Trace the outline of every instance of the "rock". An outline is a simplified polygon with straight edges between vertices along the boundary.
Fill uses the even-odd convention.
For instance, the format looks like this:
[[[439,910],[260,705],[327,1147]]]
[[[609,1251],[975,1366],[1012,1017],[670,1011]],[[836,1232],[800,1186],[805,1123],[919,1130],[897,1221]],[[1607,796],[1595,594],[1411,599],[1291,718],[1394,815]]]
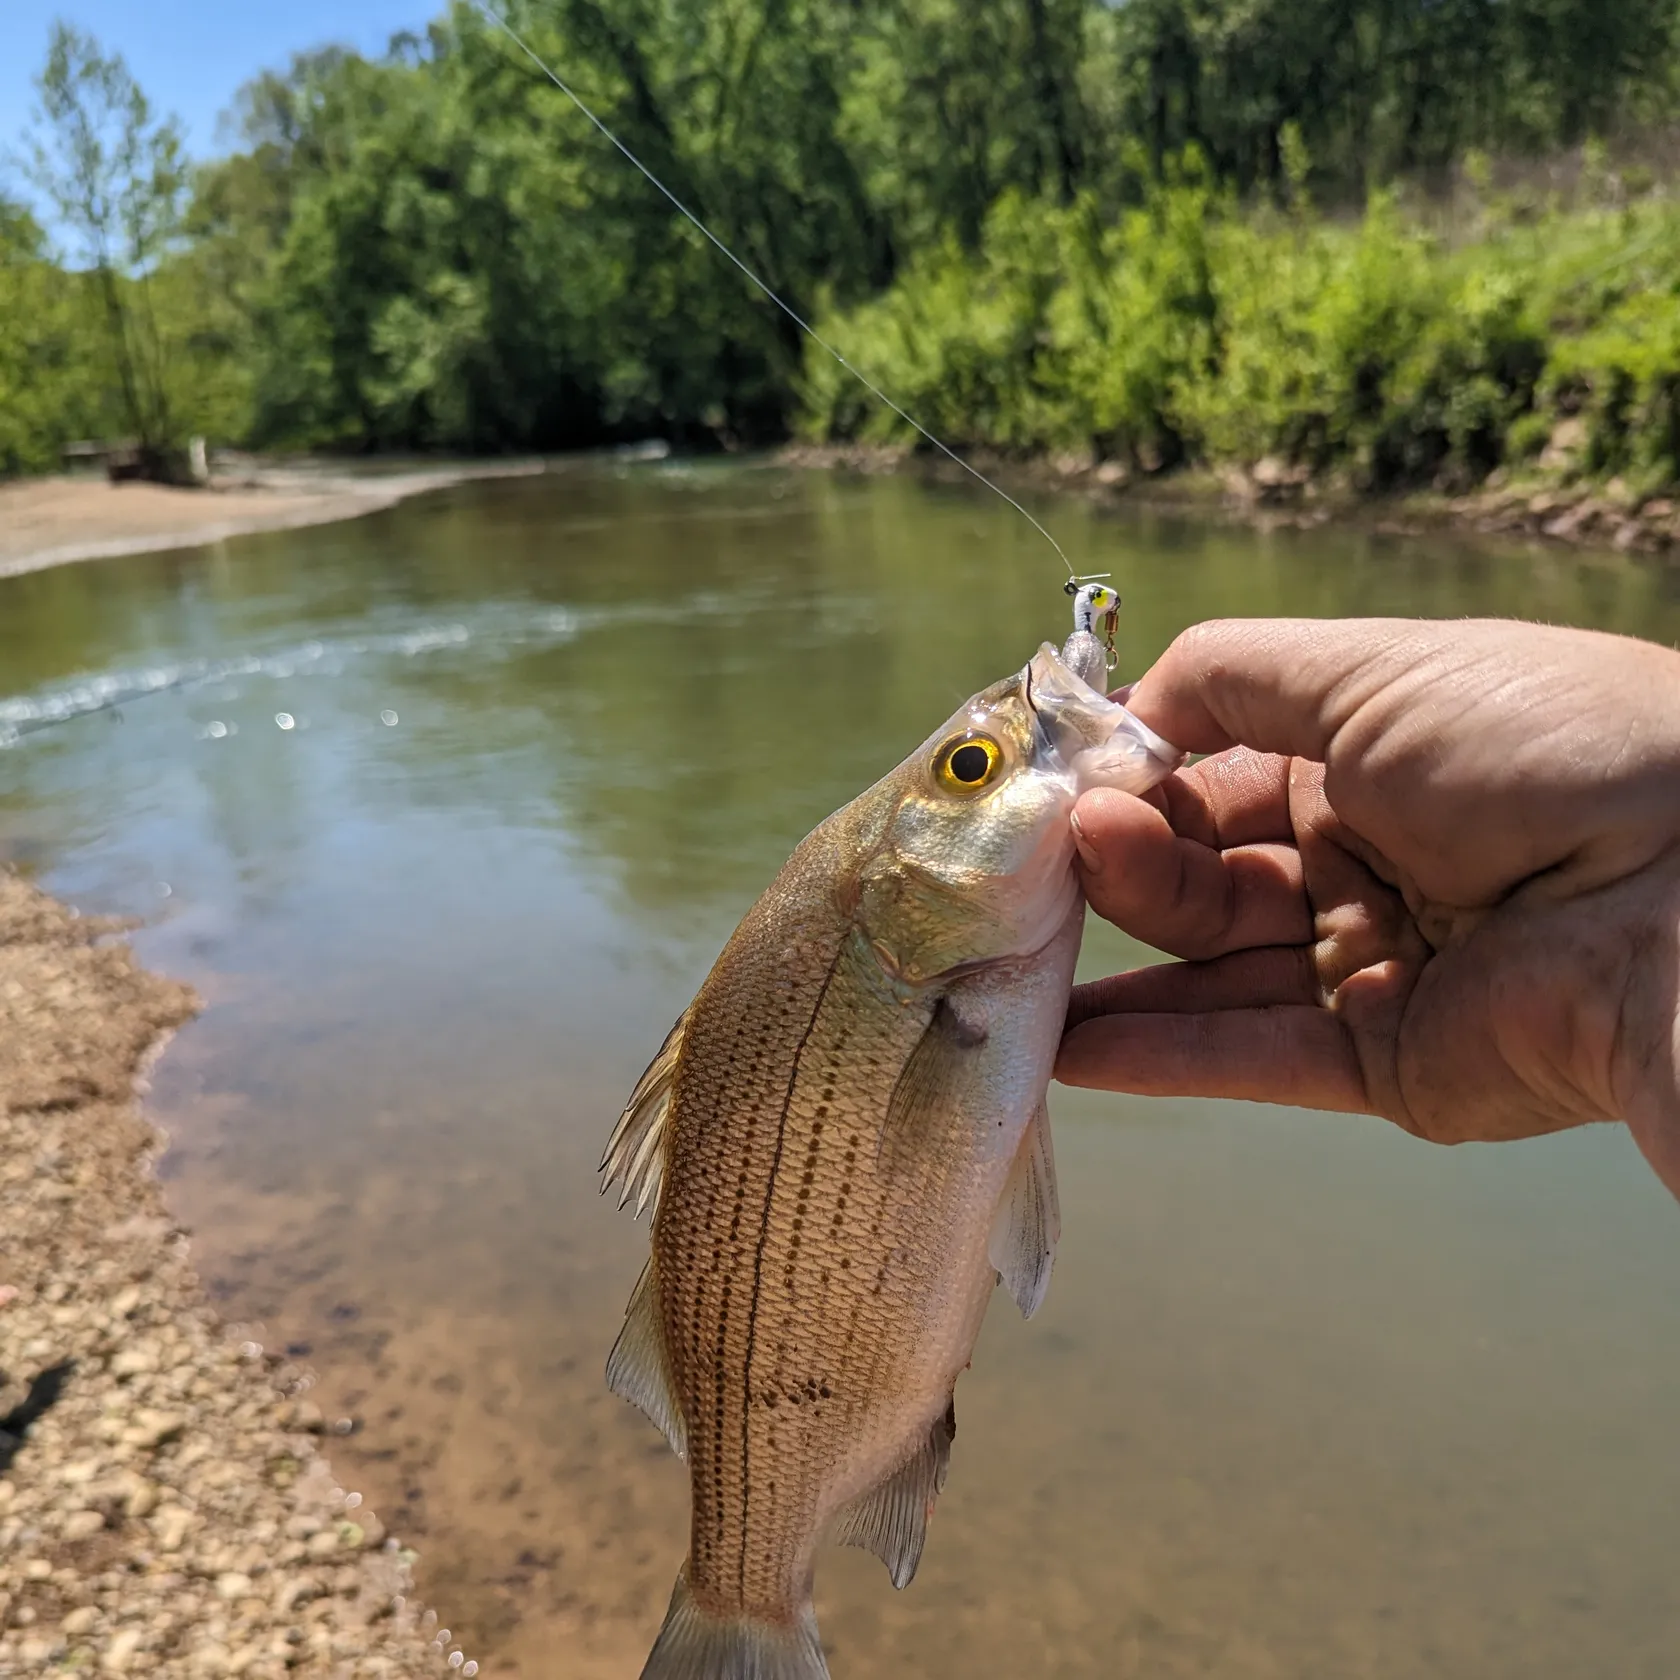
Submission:
[[[186,1660],[189,1672],[197,1675],[219,1676],[227,1673],[228,1653],[225,1647],[215,1642],[204,1642],[189,1653]]]
[[[101,1666],[108,1671],[119,1673],[127,1671],[144,1640],[144,1631],[138,1628],[130,1627],[121,1629],[113,1636],[101,1658]]]
[[[307,1552],[310,1557],[318,1559],[331,1557],[338,1551],[340,1542],[338,1532],[331,1528],[325,1528],[311,1536],[307,1542]]]
[[[1645,502],[1640,510],[1646,519],[1661,520],[1671,517],[1675,513],[1676,504],[1673,500],[1665,497],[1656,497]],[[0,1498],[1,1505],[4,1498]]]
[[[1628,552],[1638,545],[1643,534],[1642,527],[1637,519],[1626,519],[1621,522],[1615,532],[1612,545],[1619,551]]]
[[[140,1447],[152,1449],[177,1436],[185,1429],[188,1420],[180,1413],[142,1408],[135,1413],[132,1424],[123,1431],[122,1439]]]
[[[1310,472],[1306,465],[1288,462],[1278,456],[1267,456],[1254,463],[1248,470],[1248,477],[1254,497],[1263,503],[1289,500],[1298,496],[1310,477]]]
[[[326,1430],[326,1421],[320,1407],[312,1401],[300,1400],[293,1403],[288,1410],[285,1426],[298,1432],[321,1433]]]
[[[1106,487],[1113,488],[1123,486],[1130,478],[1131,474],[1129,469],[1122,461],[1110,460],[1102,463],[1096,467],[1094,475],[1097,482]]]
[[[1605,511],[1603,504],[1591,499],[1585,499],[1570,507],[1543,526],[1543,532],[1546,536],[1566,540],[1578,537],[1589,531],[1600,519]]]
[[[276,1613],[281,1616],[286,1616],[296,1607],[306,1603],[320,1594],[320,1583],[310,1576],[291,1576],[281,1581],[273,1600]]]
[[[248,1575],[235,1571],[227,1571],[218,1575],[216,1582],[216,1589],[218,1596],[227,1601],[233,1601],[250,1596],[253,1590],[252,1581]]]
[[[96,1626],[100,1618],[99,1611],[95,1606],[87,1605],[73,1610],[63,1617],[60,1626],[66,1636],[75,1637],[88,1633]]]
[[[114,1356],[110,1365],[110,1372],[119,1379],[131,1378],[151,1373],[157,1369],[157,1353],[156,1348],[144,1342],[124,1349]]]
[[[1586,447],[1588,439],[1587,421],[1579,417],[1570,417],[1559,421],[1554,427],[1539,459],[1540,469],[1550,471],[1567,471],[1575,467]]]
[[[160,1508],[153,1516],[151,1526],[160,1549],[166,1552],[172,1552],[180,1549],[194,1521],[192,1513],[177,1505],[167,1505]]]
[[[102,1512],[95,1510],[83,1510],[70,1513],[65,1519],[61,1530],[66,1540],[73,1542],[91,1537],[105,1528],[105,1518]]]

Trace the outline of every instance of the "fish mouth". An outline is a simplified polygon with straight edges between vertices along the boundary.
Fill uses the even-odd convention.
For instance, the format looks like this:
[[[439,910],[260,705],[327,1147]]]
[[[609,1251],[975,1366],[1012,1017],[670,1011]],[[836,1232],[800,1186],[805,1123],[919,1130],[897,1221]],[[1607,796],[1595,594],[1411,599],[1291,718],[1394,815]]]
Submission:
[[[1065,775],[1075,795],[1091,787],[1108,786],[1139,795],[1169,777],[1187,756],[1127,710],[1088,684],[1067,665],[1053,645],[1046,642],[1021,673],[1022,694],[1038,726],[1040,761],[1048,771]]]

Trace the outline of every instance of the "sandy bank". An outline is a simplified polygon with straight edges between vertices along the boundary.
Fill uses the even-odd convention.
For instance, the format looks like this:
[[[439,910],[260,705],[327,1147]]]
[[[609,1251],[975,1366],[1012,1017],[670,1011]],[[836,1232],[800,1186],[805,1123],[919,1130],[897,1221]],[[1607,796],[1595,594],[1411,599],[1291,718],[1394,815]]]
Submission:
[[[111,484],[100,478],[57,477],[0,484],[0,577],[71,562],[207,544],[251,532],[295,528],[352,518],[386,508],[410,496],[470,480],[531,475],[544,470],[540,460],[462,465],[365,477],[281,468],[257,468],[234,481],[206,489],[186,489],[139,483]]]
[[[94,1672],[265,1680],[445,1675],[447,1652],[407,1596],[412,1557],[334,1477],[315,1440],[328,1425],[302,1393],[309,1377],[248,1342],[233,1341],[209,1309],[149,1167],[157,1137],[133,1106],[134,1085],[151,1050],[197,1008],[188,989],[145,973],[107,925],[79,918],[17,878],[0,872],[0,1677]]]

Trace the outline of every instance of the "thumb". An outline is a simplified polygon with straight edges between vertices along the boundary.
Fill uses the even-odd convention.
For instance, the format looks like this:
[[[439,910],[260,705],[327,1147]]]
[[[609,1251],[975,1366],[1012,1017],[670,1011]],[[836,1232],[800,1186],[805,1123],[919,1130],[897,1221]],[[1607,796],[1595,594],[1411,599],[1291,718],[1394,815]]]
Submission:
[[[1322,763],[1336,735],[1366,701],[1414,673],[1421,685],[1428,647],[1440,633],[1435,627],[1404,620],[1349,620],[1233,619],[1204,622],[1183,632],[1131,689],[1126,705],[1139,718],[1182,749],[1207,754],[1239,744],[1263,752],[1304,757]]]

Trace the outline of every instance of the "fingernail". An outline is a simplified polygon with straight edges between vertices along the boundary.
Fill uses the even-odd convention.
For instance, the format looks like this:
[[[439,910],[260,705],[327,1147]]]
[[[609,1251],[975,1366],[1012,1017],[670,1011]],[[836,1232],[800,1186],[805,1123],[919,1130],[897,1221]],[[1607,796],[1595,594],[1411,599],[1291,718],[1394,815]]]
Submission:
[[[1101,872],[1101,860],[1097,851],[1085,835],[1077,811],[1070,817],[1070,824],[1076,848],[1088,874],[1095,875]]]

